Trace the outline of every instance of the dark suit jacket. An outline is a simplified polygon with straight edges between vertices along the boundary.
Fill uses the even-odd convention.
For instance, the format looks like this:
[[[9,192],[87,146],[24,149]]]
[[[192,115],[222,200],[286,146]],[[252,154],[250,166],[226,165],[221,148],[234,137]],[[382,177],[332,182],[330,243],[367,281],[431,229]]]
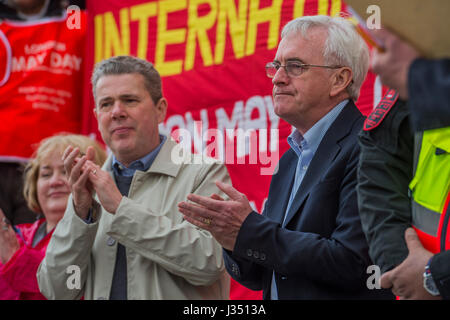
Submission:
[[[361,130],[364,118],[354,104],[349,102],[328,130],[316,151],[284,222],[283,218],[288,202],[295,173],[298,158],[291,148],[279,160],[279,169],[272,179],[268,196],[262,216],[254,211],[246,218],[239,232],[233,252],[224,251],[225,264],[228,271],[234,279],[250,289],[263,291],[263,299],[270,299],[270,290],[273,271],[275,271],[279,299],[351,299],[394,298],[388,291],[375,289],[370,291],[365,284],[371,274],[366,273],[368,265],[373,265],[368,254],[368,246],[362,230],[357,206],[356,183],[356,172],[359,154],[357,134]]]

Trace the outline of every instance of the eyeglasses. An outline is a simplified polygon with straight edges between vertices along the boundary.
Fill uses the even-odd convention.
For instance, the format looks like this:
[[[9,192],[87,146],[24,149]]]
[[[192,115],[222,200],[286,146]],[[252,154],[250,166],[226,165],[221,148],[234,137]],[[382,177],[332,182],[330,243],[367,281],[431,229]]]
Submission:
[[[284,68],[286,72],[289,77],[297,77],[301,75],[304,71],[310,67],[318,67],[322,68],[337,69],[342,67],[340,66],[330,66],[320,65],[304,64],[299,62],[293,61],[288,61],[285,66],[275,62],[271,62],[267,63],[265,67],[266,71],[266,75],[270,78],[274,77],[276,73],[280,68]]]

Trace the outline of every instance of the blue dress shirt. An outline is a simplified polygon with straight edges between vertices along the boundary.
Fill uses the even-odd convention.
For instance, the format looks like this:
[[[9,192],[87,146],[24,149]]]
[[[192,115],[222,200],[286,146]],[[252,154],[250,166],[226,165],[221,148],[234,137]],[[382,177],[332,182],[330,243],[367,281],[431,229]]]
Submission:
[[[310,163],[313,157],[325,134],[331,125],[336,119],[349,100],[344,100],[337,105],[316,123],[303,135],[298,130],[294,130],[286,140],[298,157],[298,159],[293,186],[292,187],[289,200],[284,217],[285,219],[299,187],[306,173]],[[275,278],[275,273],[273,273],[271,291],[271,300],[278,300],[278,295]]]
[[[127,167],[119,162],[113,154],[112,163],[112,167],[115,175],[125,176],[128,177],[132,177],[136,170],[144,171],[148,170],[155,159],[165,141],[166,141],[167,137],[159,134],[160,138],[160,143],[157,148],[156,148],[148,154],[143,157],[139,159],[134,161]]]

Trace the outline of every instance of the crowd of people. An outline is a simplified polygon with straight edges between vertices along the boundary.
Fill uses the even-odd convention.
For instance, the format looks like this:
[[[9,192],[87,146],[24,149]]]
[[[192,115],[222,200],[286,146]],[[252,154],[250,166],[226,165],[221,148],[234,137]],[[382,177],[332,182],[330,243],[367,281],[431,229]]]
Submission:
[[[23,201],[38,219],[31,223],[18,223],[8,208],[0,208],[0,299],[107,299],[111,300],[160,299],[229,299],[230,277],[251,290],[263,290],[263,298],[269,300],[306,299],[450,299],[450,59],[432,60],[423,57],[410,45],[388,30],[378,30],[373,34],[385,44],[383,50],[373,52],[372,68],[390,90],[366,119],[355,104],[369,68],[369,49],[352,25],[343,18],[317,15],[296,18],[284,26],[274,59],[264,67],[273,84],[274,113],[294,127],[288,139],[289,149],[280,159],[277,172],[273,175],[267,200],[261,213],[254,211],[245,195],[233,187],[225,165],[213,159],[195,161],[198,155],[186,152],[182,162],[171,160],[178,143],[159,133],[158,125],[164,121],[169,103],[163,94],[160,75],[152,63],[132,56],[116,56],[97,63],[91,77],[98,128],[110,154],[98,143],[81,135],[58,133],[42,141],[23,171]],[[367,286],[368,266],[378,265],[382,273],[377,288]],[[79,267],[79,285],[68,286],[69,266]],[[37,1],[48,8],[52,0]]]

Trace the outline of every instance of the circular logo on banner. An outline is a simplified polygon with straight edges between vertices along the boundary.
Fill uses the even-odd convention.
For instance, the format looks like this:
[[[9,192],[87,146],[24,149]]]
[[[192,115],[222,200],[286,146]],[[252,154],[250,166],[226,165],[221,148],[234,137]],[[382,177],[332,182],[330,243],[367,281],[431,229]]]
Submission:
[[[2,31],[0,31],[0,86],[3,86],[8,80],[10,76],[11,71],[12,59],[12,52],[10,44],[8,40]]]

